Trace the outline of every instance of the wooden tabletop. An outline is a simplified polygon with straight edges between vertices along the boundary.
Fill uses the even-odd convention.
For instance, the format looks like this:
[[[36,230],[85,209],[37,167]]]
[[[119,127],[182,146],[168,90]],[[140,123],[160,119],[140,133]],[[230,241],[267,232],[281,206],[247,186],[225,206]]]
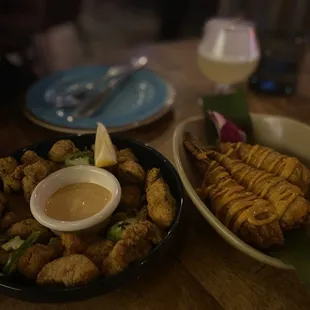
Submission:
[[[135,310],[158,309],[168,310],[173,309],[251,310],[310,309],[310,298],[294,272],[273,268],[255,261],[236,250],[220,238],[188,200],[185,207],[187,213],[183,240],[180,240],[181,248],[179,253],[170,257],[150,273],[116,291],[86,301],[59,305],[57,310],[74,309],[122,309]],[[177,95],[173,112],[157,123],[136,131],[126,133],[126,135],[149,143],[173,161],[172,146],[172,137],[174,129],[179,122],[189,117],[200,113],[197,97],[210,91],[210,86],[196,68],[196,41],[185,41],[184,42],[140,47],[139,51],[148,54],[151,68],[165,77],[176,87]],[[38,127],[27,120],[22,114],[20,106],[22,98],[10,105],[0,104],[0,156],[6,155],[17,149],[59,134]],[[249,93],[248,98],[251,112],[287,115],[310,124],[310,101],[295,96],[289,99],[283,98],[259,96]],[[27,303],[19,301],[0,295],[0,309],[13,310],[13,309],[24,310],[55,309],[55,305]],[[90,60],[97,63],[107,61],[107,57],[98,48]],[[127,57],[137,51],[132,50],[113,57]]]

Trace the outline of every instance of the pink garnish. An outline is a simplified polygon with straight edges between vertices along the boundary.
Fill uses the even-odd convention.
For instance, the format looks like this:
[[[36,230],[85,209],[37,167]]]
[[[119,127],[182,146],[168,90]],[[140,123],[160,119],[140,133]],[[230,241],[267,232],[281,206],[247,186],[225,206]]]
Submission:
[[[215,111],[210,111],[209,109],[208,113],[210,118],[213,122],[216,128],[220,142],[245,142],[246,140],[246,134],[236,125],[232,122],[228,120],[221,114]]]

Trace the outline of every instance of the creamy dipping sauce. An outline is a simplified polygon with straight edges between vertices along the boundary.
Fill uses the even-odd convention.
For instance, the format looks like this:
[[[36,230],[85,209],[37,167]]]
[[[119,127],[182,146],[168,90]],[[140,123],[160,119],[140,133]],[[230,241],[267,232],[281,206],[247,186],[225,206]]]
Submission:
[[[110,191],[100,185],[92,183],[79,183],[75,184],[71,184],[64,187],[55,192],[48,200],[45,207],[45,211],[46,215],[54,219],[64,221],[75,221],[84,219],[92,216],[101,211],[107,204],[110,200],[112,195]]]

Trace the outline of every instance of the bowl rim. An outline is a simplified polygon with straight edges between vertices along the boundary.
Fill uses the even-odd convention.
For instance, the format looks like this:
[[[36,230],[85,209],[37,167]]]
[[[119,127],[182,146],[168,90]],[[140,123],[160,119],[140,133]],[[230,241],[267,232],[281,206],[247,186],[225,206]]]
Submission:
[[[188,118],[184,120],[175,128],[173,136],[173,154],[176,168],[182,181],[186,191],[193,203],[202,215],[207,221],[223,239],[235,248],[245,254],[256,260],[274,267],[291,270],[295,270],[294,266],[288,264],[277,258],[272,257],[254,248],[247,244],[234,234],[220,222],[199,197],[190,182],[183,168],[179,151],[179,145],[178,143],[182,133],[184,132],[184,127],[189,123],[193,123],[204,120],[204,116],[200,115]],[[250,113],[251,118],[255,120],[267,118],[281,119],[287,121],[291,121],[310,130],[310,127],[303,123],[296,120],[280,116],[254,113]]]
[[[153,153],[159,158],[170,172],[176,184],[176,188],[178,195],[177,203],[178,205],[178,211],[173,222],[162,241],[158,245],[154,246],[149,254],[144,260],[134,263],[122,272],[110,278],[101,277],[85,285],[72,287],[66,287],[62,285],[52,286],[39,286],[35,284],[29,286],[22,282],[6,277],[0,275],[0,292],[18,299],[36,302],[35,301],[53,303],[64,302],[87,299],[99,295],[98,290],[102,291],[102,295],[109,291],[120,287],[129,280],[133,280],[139,277],[139,270],[143,271],[143,267],[147,265],[151,259],[172,237],[180,221],[182,212],[184,207],[184,186],[173,164],[161,153],[147,144],[136,140],[120,136],[120,134],[110,134],[113,143],[127,143],[144,148]],[[80,137],[87,137],[95,139],[95,133],[88,133],[84,134],[75,134],[59,136],[29,145],[27,147],[21,148],[12,153],[11,156],[15,156],[19,155],[27,150],[34,150],[44,143],[51,144],[62,139],[76,139]],[[104,288],[108,281],[110,283],[108,289]]]
[[[35,188],[30,199],[30,209],[32,214],[37,221],[44,226],[52,230],[63,232],[72,232],[87,229],[93,227],[107,219],[116,209],[120,201],[121,191],[121,187],[119,182],[113,174],[104,169],[86,165],[79,165],[75,166],[63,168],[51,174],[42,180]],[[43,191],[47,182],[55,182],[57,177],[71,172],[74,171],[81,171],[81,173],[86,172],[92,174],[102,174],[114,184],[113,189],[111,192],[112,196],[109,202],[97,213],[84,219],[73,221],[67,221],[57,220],[46,215],[43,207],[37,205],[38,191]],[[69,184],[75,184],[80,180],[77,178],[76,182]],[[53,193],[60,189],[58,186]]]

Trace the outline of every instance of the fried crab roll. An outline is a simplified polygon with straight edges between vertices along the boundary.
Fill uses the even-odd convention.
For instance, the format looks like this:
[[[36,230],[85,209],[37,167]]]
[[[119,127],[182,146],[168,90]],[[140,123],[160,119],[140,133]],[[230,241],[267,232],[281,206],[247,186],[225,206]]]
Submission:
[[[284,178],[301,189],[303,193],[307,193],[310,185],[310,170],[302,164],[297,158],[281,154],[270,148],[257,145],[251,145],[240,142],[238,143],[220,143],[220,149],[222,153],[226,153],[232,158],[241,160],[254,168],[262,170]]]
[[[213,157],[226,168],[237,181],[237,182],[262,198],[266,199],[276,207],[279,216],[281,227],[285,230],[296,228],[308,223],[310,207],[309,203],[303,196],[299,187],[293,185],[283,178],[261,170],[256,169],[246,164],[239,160],[232,159],[225,155],[213,152]]]
[[[196,141],[193,143],[187,137],[184,141],[185,147],[198,165],[199,170],[202,174],[201,163],[202,161],[204,169],[204,177],[201,187],[197,190],[201,198],[205,201],[210,203],[212,213],[228,228],[237,235],[244,241],[260,249],[266,249],[272,247],[278,247],[284,244],[284,239],[278,220],[278,216],[275,208],[267,201],[258,197],[254,194],[247,191],[244,187],[240,185],[231,177],[227,171],[216,162],[206,158],[201,160],[199,156],[199,149],[197,149]]]
[[[212,158],[224,167],[238,183],[261,198],[268,200],[276,209],[278,214],[281,228],[287,230],[299,227],[307,223],[309,219],[310,204],[302,195],[301,189],[290,183],[282,177],[276,176],[261,170],[256,169],[246,164],[239,160],[233,159],[227,156],[227,154],[221,154],[212,150],[206,151],[205,149],[201,149],[200,154],[196,144],[195,152],[197,153],[196,157],[205,162],[208,158]],[[193,139],[190,135],[186,135],[185,145],[190,143],[191,139]]]

